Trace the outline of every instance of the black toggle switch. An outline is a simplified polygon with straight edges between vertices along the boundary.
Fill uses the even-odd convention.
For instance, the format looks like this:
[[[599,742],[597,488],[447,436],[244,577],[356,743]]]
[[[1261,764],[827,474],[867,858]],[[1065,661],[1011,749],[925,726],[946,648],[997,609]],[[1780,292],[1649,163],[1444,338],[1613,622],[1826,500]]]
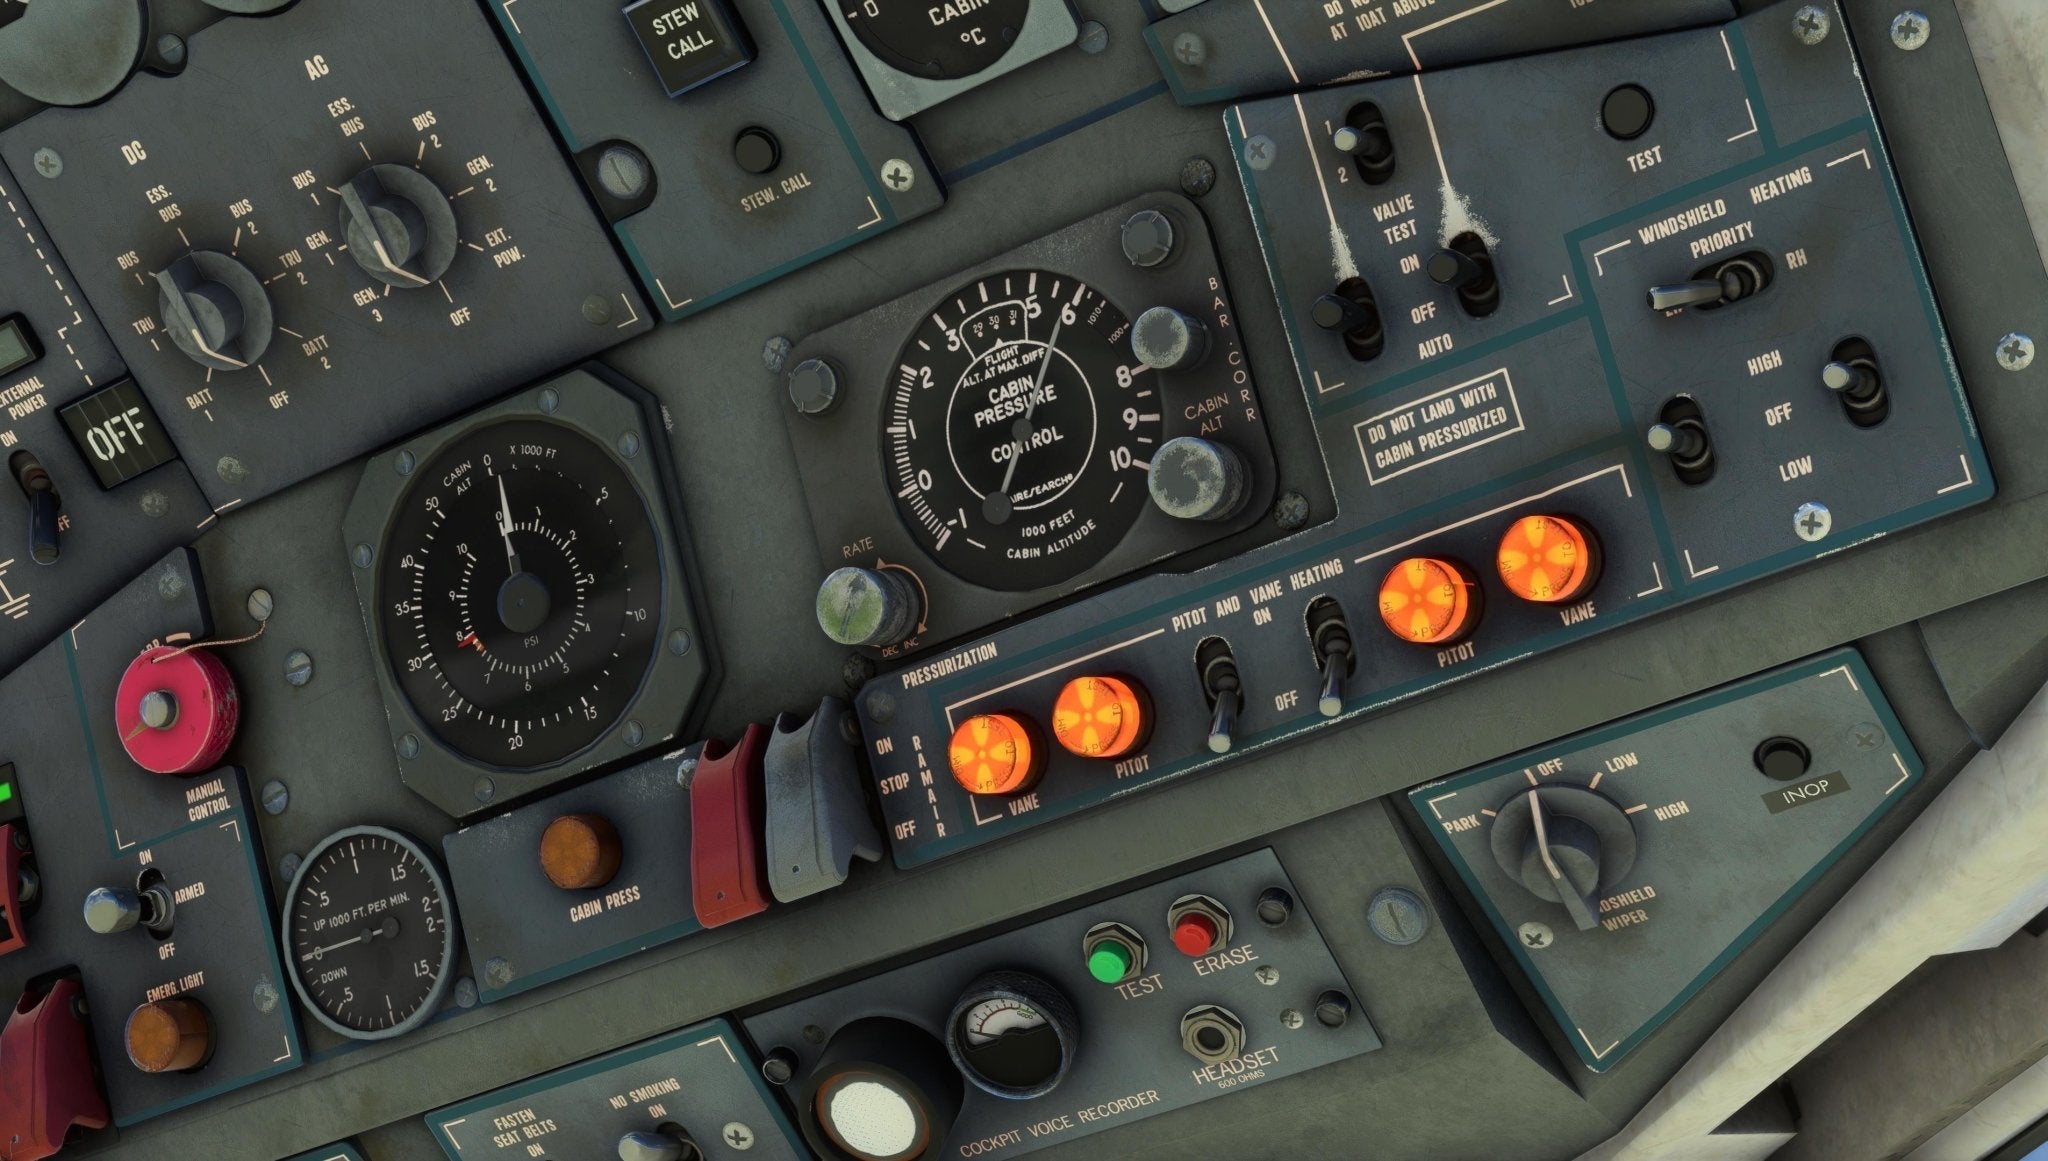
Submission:
[[[1349,109],[1344,123],[1332,133],[1332,143],[1339,151],[1351,155],[1357,166],[1362,181],[1369,186],[1383,185],[1393,176],[1396,164],[1396,152],[1382,111],[1374,102],[1362,102]]]
[[[1371,289],[1363,279],[1354,277],[1343,282],[1334,291],[1315,300],[1310,309],[1310,319],[1318,328],[1341,335],[1351,356],[1358,361],[1368,361],[1383,353],[1385,346],[1385,330]]]
[[[1311,603],[1306,614],[1308,633],[1321,678],[1317,707],[1322,716],[1333,718],[1342,713],[1344,684],[1356,667],[1356,652],[1342,608],[1333,598],[1319,597]]]
[[[1213,710],[1207,741],[1208,749],[1215,753],[1226,753],[1231,749],[1237,720],[1243,708],[1242,682],[1231,650],[1223,639],[1211,637],[1203,641],[1197,648],[1196,663],[1204,693]]]
[[[1495,312],[1500,304],[1500,290],[1492,259],[1483,239],[1468,231],[1452,239],[1450,245],[1431,256],[1426,268],[1431,279],[1441,285],[1454,289],[1464,310],[1472,317],[1485,317]]]
[[[1831,361],[1822,369],[1822,384],[1836,395],[1851,421],[1859,427],[1872,427],[1883,421],[1889,412],[1888,393],[1873,350],[1869,343],[1859,338],[1851,338],[1839,343],[1831,354]]]
[[[1663,312],[1689,307],[1704,311],[1718,309],[1753,297],[1771,285],[1774,268],[1769,256],[1758,250],[1736,255],[1705,267],[1685,282],[1651,287],[1646,298],[1651,309]]]
[[[1682,483],[1694,486],[1705,483],[1714,472],[1714,456],[1711,437],[1698,406],[1689,398],[1681,396],[1673,400],[1664,408],[1659,422],[1651,426],[1646,433],[1646,442],[1650,448],[1666,457]]]
[[[37,564],[46,565],[55,563],[59,557],[61,500],[51,477],[32,453],[22,450],[10,456],[9,469],[28,500],[30,555]]]

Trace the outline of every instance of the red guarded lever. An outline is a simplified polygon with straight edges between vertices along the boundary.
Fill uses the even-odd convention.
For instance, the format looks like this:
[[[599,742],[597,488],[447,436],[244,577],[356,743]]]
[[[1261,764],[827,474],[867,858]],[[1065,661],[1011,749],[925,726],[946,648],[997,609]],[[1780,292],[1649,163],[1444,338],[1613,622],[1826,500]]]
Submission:
[[[769,904],[764,848],[765,784],[762,763],[768,737],[767,726],[751,724],[734,747],[724,751],[716,741],[706,741],[690,786],[693,908],[700,923],[709,929],[764,911]]]
[[[27,933],[21,896],[23,850],[25,843],[17,825],[11,824],[0,825],[0,957],[22,949],[27,946]],[[0,1149],[4,1149],[5,1141],[0,1138]]]
[[[87,1030],[77,1011],[81,989],[77,980],[64,977],[42,996],[24,994],[14,1007],[0,1038],[0,1161],[42,1161],[60,1151],[71,1128],[104,1129],[110,1121],[107,1103],[94,1084],[89,1056]]]

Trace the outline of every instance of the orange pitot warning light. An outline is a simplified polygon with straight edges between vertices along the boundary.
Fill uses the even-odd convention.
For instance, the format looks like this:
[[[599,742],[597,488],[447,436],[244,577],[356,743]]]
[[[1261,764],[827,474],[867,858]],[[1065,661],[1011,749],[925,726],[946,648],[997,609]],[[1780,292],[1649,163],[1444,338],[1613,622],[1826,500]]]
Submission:
[[[1379,610],[1387,628],[1399,638],[1418,644],[1445,644],[1461,638],[1479,622],[1480,592],[1468,569],[1457,562],[1439,558],[1420,557],[1403,560],[1388,573],[1380,586]]]
[[[1105,676],[1082,676],[1069,681],[1058,695],[1052,718],[1054,738],[1068,751],[1083,758],[1108,759],[1120,758],[1142,747],[1150,728],[1150,705],[1142,686],[1128,679]]]
[[[987,713],[968,717],[953,733],[947,755],[954,780],[970,793],[993,795],[1013,794],[1027,789],[1036,782],[1042,769],[1043,752],[1033,731],[1021,718],[1007,713]]]
[[[1504,535],[1497,553],[1498,573],[1508,589],[1519,598],[1538,603],[1562,603],[1577,600],[1588,592],[1598,579],[1600,564],[1599,544],[1589,529],[1572,519],[1551,515],[1528,515],[1516,521]]]

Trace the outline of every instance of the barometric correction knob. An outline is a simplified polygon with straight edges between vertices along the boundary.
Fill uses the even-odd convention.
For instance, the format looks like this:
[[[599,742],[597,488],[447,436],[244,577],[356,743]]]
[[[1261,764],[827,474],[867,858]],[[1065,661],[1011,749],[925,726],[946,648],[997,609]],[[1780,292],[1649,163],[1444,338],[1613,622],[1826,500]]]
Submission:
[[[654,1131],[639,1130],[625,1133],[618,1142],[617,1153],[620,1161],[698,1161],[703,1155],[693,1142],[672,1132],[659,1130]]]
[[[1124,757],[1143,748],[1149,738],[1152,722],[1152,703],[1143,685],[1131,678],[1087,675],[1069,680],[1056,698],[1051,727],[1056,741],[1071,753],[1084,758],[1108,760]]]
[[[1131,343],[1134,356],[1148,368],[1157,371],[1174,371],[1190,369],[1200,364],[1207,355],[1210,345],[1209,331],[1200,320],[1171,307],[1155,306],[1143,312],[1136,321],[1131,332]]]
[[[828,637],[840,645],[886,647],[900,644],[915,634],[924,611],[919,589],[903,571],[891,568],[873,569],[846,566],[831,573],[820,586],[815,609],[819,625]]]
[[[833,1034],[796,1098],[800,1124],[806,1140],[818,1154],[833,1161],[936,1161],[944,1152],[944,1141],[960,1111],[965,1089],[960,1070],[952,1063],[947,1049],[923,1029],[896,1018],[868,1017],[848,1023]]]
[[[1000,970],[985,973],[971,982],[956,1002],[947,1020],[946,1046],[949,1056],[969,1082],[988,1094],[1005,1100],[1028,1100],[1047,1095],[1065,1078],[1079,1048],[1079,1021],[1070,1001],[1056,986],[1038,976],[1020,971]]]
[[[1598,541],[1590,527],[1580,520],[1556,515],[1532,515],[1519,518],[1503,536],[1496,554],[1497,573],[1512,594],[1531,603],[1558,604],[1576,601],[1592,589],[1600,577],[1602,560]]]
[[[1153,455],[1147,474],[1148,489],[1155,505],[1168,516],[1191,521],[1226,521],[1242,512],[1250,492],[1250,471],[1242,457],[1227,444],[1194,436],[1180,436],[1164,442]]]
[[[984,795],[1009,795],[1025,792],[1035,785],[1045,768],[1045,748],[1034,725],[1018,714],[996,712],[971,715],[954,730],[948,745],[949,768],[957,784],[970,793]]]
[[[1470,633],[1478,624],[1483,610],[1483,593],[1469,568],[1449,558],[1417,557],[1400,561],[1383,579],[1379,593],[1379,609],[1386,628],[1401,640],[1422,645],[1442,645],[1456,642]]]
[[[211,1058],[214,1047],[213,1023],[207,1008],[191,998],[176,997],[142,1004],[133,1010],[124,1027],[125,1048],[131,1064],[143,1073],[154,1074],[198,1071]]]
[[[544,829],[539,848],[539,860],[544,874],[555,887],[565,890],[594,890],[608,885],[619,871],[623,857],[622,841],[614,825],[602,815],[584,813],[557,817]]]
[[[1597,927],[1599,894],[1628,874],[1636,860],[1637,844],[1633,825],[1621,808],[1593,790],[1555,784],[1518,793],[1498,810],[1490,837],[1491,851],[1502,870],[1538,899],[1561,903],[1580,931]]]
[[[157,646],[139,655],[126,669],[116,690],[115,725],[128,756],[145,770],[161,775],[193,775],[216,767],[232,740],[239,720],[239,694],[225,665],[206,648]]]
[[[214,370],[233,371],[247,369],[261,359],[273,334],[274,318],[268,294],[254,274],[234,258],[212,251],[194,251],[178,258],[155,276],[159,287],[158,312],[161,323],[176,347],[197,364]]]
[[[364,271],[394,288],[407,289],[433,285],[451,266],[458,246],[458,228],[447,196],[424,174],[403,166],[379,163],[360,172],[340,189],[340,223],[351,257]]]

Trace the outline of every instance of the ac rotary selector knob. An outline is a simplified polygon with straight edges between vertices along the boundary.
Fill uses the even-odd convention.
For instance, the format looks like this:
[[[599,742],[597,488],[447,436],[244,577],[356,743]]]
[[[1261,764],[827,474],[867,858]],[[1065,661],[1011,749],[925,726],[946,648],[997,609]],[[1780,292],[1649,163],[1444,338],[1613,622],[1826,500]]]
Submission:
[[[1637,856],[1637,842],[1632,822],[1620,807],[1593,790],[1554,784],[1519,793],[1499,808],[1491,834],[1491,849],[1500,868],[1538,899],[1562,904],[1580,931],[1597,927],[1598,896],[1629,873]]]
[[[415,170],[394,164],[376,164],[360,172],[341,188],[340,224],[351,256],[364,271],[394,288],[407,289],[433,285],[451,266],[458,244],[458,230],[448,198],[432,180]]]
[[[273,313],[268,294],[254,274],[232,257],[213,251],[194,251],[178,258],[156,276],[159,287],[159,318],[176,347],[195,362],[212,370],[244,370],[260,360],[273,334]]]

